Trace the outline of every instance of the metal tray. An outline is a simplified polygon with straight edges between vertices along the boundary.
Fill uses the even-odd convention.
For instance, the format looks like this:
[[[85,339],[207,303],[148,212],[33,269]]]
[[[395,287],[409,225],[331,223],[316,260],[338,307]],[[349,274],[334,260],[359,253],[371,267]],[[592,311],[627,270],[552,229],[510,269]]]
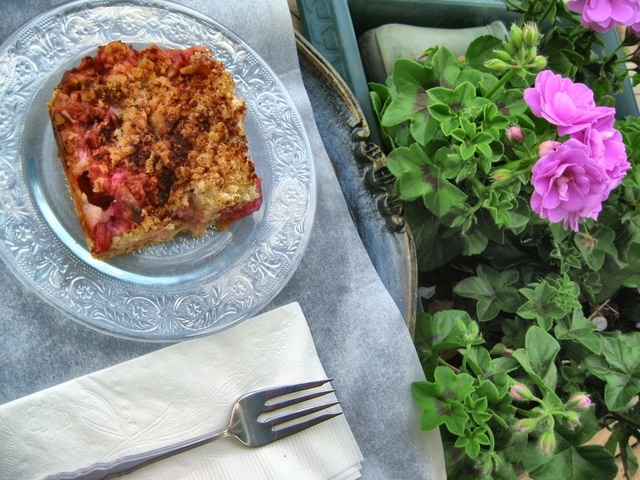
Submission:
[[[412,336],[414,331],[417,299],[417,266],[414,241],[409,228],[401,216],[401,204],[393,192],[394,179],[386,167],[386,158],[379,146],[371,141],[369,127],[357,99],[342,78],[327,60],[302,36],[302,35],[295,33],[302,75],[314,113],[315,120],[328,155],[334,167],[339,182],[360,237],[382,281],[402,313]]]

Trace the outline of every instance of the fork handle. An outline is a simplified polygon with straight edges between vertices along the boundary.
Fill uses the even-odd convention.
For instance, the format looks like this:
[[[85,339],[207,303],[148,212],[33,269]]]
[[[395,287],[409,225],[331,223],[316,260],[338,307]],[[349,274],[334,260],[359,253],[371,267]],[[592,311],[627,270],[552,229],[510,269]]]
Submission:
[[[120,458],[108,463],[97,463],[89,467],[79,469],[73,472],[62,472],[45,478],[45,480],[104,480],[130,473],[142,467],[163,459],[216,440],[224,437],[229,434],[228,428],[215,432],[209,433],[175,444],[163,447],[147,452],[127,456]]]

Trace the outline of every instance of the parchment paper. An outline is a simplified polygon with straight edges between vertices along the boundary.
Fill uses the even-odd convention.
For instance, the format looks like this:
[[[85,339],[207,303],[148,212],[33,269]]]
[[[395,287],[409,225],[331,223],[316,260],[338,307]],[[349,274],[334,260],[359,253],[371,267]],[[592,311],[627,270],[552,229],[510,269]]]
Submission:
[[[181,0],[184,4],[218,20],[243,38],[277,73],[294,100],[305,125],[314,153],[318,186],[317,212],[311,239],[301,263],[288,285],[264,310],[298,301],[305,313],[321,361],[340,394],[343,409],[364,457],[362,474],[364,479],[446,479],[440,438],[437,431],[423,432],[419,429],[420,408],[411,398],[411,383],[425,378],[401,314],[381,282],[357,234],[338,183],[317,131],[298,67],[294,36],[286,0]],[[55,310],[22,285],[0,261],[0,402],[5,402],[158,349],[163,345],[129,341],[94,332]],[[32,17],[61,2],[54,0],[37,0],[18,4],[12,0],[0,0],[0,41]]]

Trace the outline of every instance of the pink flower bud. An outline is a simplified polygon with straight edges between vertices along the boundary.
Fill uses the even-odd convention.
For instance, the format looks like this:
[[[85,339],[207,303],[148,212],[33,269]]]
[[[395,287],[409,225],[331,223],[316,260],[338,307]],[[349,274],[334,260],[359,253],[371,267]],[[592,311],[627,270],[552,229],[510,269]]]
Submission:
[[[498,168],[492,175],[492,179],[494,183],[508,183],[514,176],[512,170],[503,168]]]
[[[567,408],[577,412],[586,410],[591,406],[591,401],[589,397],[584,394],[576,394],[570,398],[566,405]]]
[[[516,125],[515,125],[508,128],[506,133],[508,140],[512,143],[522,143],[524,139],[523,134],[523,133],[520,127]]]
[[[529,418],[525,419],[522,419],[517,422],[515,426],[516,430],[517,430],[521,433],[527,433],[533,430],[537,425],[537,420],[533,418]]]
[[[546,455],[550,455],[554,451],[555,447],[555,436],[553,430],[544,433],[541,437],[539,442],[539,446],[542,452]]]
[[[510,388],[509,393],[514,399],[519,400],[529,400],[533,398],[533,395],[529,389],[525,386],[521,384],[515,384]]]
[[[580,422],[579,415],[576,411],[568,410],[570,411],[565,412],[565,419],[569,427],[569,428],[573,429],[577,426],[578,426]]]
[[[539,157],[543,157],[548,155],[557,149],[561,144],[561,143],[556,141],[550,140],[543,142],[539,145],[538,154]]]

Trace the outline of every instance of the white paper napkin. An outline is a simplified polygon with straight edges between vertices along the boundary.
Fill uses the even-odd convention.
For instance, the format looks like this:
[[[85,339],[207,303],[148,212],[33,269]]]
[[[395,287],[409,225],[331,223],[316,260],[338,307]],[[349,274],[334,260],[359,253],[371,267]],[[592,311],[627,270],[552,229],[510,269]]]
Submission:
[[[244,393],[268,387],[326,378],[303,313],[296,302],[242,322],[233,328],[208,337],[182,342],[124,363],[65,383],[0,406],[0,478],[30,480],[153,449],[222,428],[228,423],[233,402]],[[233,438],[226,438],[145,467],[127,476],[132,479],[293,479],[359,479],[362,456],[343,414],[312,428],[260,448],[246,448]]]

